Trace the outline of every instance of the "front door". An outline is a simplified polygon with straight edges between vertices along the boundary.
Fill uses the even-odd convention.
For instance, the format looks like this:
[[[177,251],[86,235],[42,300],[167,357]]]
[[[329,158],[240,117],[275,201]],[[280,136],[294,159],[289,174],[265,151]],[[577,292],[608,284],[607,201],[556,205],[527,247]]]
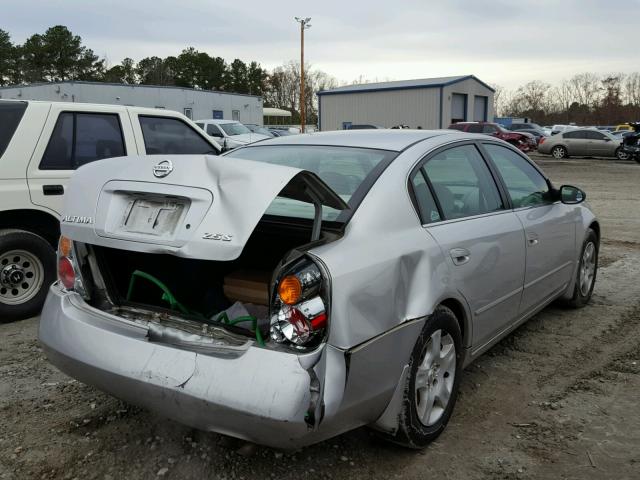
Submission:
[[[514,211],[524,228],[526,251],[526,270],[520,316],[526,315],[565,290],[574,271],[575,255],[575,232],[577,217],[575,206],[567,205],[552,200],[548,182],[542,174],[523,156],[507,147],[486,142],[483,146],[499,173],[508,191]]]
[[[471,311],[473,324],[472,340],[474,349],[480,348],[505,329],[516,319],[521,297],[525,266],[525,251],[522,225],[512,211],[508,209],[485,162],[474,144],[464,144],[445,149],[428,158],[423,167],[414,174],[412,181],[418,203],[423,205],[420,209],[426,229],[441,247],[449,267],[451,284],[463,295]]]

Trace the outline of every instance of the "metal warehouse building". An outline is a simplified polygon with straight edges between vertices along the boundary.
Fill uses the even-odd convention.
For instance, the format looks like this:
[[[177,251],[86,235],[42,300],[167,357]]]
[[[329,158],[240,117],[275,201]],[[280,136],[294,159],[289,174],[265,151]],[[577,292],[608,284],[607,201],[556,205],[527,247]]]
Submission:
[[[20,86],[0,87],[0,98],[5,99],[40,100],[108,104],[160,108],[177,111],[193,119],[232,119],[247,123],[263,124],[263,105],[261,97],[227,92],[199,90],[187,88],[164,86],[136,85],[75,81],[54,83],[42,83]]]
[[[319,126],[321,130],[330,130],[345,129],[358,124],[371,124],[389,128],[393,126],[403,124],[413,128],[421,127],[427,129],[447,128],[449,124],[459,121],[486,121],[494,117],[493,104],[494,89],[474,76],[459,76],[351,85],[318,92],[319,106]]]

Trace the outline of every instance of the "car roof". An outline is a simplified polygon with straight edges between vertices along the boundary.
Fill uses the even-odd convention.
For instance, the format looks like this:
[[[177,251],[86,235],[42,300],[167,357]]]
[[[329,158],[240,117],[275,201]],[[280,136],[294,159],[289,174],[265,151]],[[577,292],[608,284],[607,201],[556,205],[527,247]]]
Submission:
[[[195,122],[203,123],[218,124],[222,124],[241,123],[239,122],[234,120],[214,119],[202,119],[198,120],[195,120]]]
[[[453,130],[425,130],[399,129],[395,130],[389,129],[371,129],[369,130],[347,130],[320,132],[280,137],[262,141],[258,145],[308,145],[339,146],[369,148],[394,151],[401,151],[418,142],[428,139],[442,136],[475,139],[485,137]]]
[[[181,113],[173,110],[156,108],[142,107],[130,105],[119,105],[106,103],[88,102],[63,102],[40,100],[1,99],[0,102],[25,102],[31,104],[35,104],[54,105],[61,106],[70,110],[85,108],[93,106],[98,106],[114,110],[115,111],[125,111],[129,110],[138,113],[151,115],[176,116],[184,117]]]

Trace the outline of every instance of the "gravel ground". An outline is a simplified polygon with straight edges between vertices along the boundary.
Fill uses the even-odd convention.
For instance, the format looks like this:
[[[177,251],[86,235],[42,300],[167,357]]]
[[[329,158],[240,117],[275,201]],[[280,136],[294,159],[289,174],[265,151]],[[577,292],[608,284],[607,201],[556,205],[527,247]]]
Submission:
[[[296,452],[282,452],[191,429],[117,400],[65,376],[47,363],[36,339],[38,319],[0,325],[0,478],[73,479],[165,478],[204,479],[394,478],[509,479],[567,478],[584,479],[640,479],[640,416],[638,405],[640,386],[640,173],[640,164],[588,159],[559,161],[536,158],[557,184],[570,183],[584,188],[604,227],[601,266],[592,303],[578,312],[551,305],[465,370],[458,403],[448,428],[436,443],[417,453],[383,443],[364,428]]]

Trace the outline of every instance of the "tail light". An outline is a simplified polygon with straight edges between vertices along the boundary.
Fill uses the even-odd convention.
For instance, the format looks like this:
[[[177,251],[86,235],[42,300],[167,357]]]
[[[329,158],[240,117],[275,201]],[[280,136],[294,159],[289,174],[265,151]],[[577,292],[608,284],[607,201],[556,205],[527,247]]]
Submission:
[[[84,287],[76,254],[76,250],[73,241],[66,237],[61,236],[59,242],[57,255],[58,257],[58,280],[67,291],[74,291],[86,297],[86,291]]]
[[[540,145],[544,143],[546,139],[546,137],[542,136],[541,138],[540,136],[539,145]]]
[[[315,345],[324,338],[328,324],[327,300],[328,296],[328,282],[326,276],[318,265],[307,257],[303,258],[286,267],[277,280],[275,287],[271,304],[270,323],[270,333],[271,339],[278,343],[291,345],[297,348],[306,348]]]

